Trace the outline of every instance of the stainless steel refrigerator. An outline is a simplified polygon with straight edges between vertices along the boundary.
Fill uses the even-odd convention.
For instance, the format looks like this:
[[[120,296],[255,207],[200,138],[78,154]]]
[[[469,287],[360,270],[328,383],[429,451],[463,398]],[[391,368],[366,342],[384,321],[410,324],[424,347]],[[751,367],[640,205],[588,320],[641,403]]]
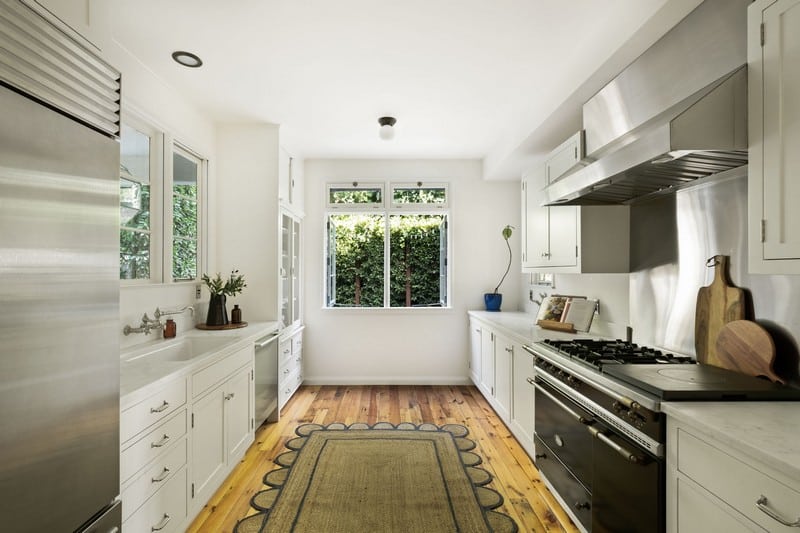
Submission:
[[[0,530],[10,532],[114,532],[120,528],[119,481],[119,147],[114,130],[119,124],[119,75],[99,76],[88,66],[103,63],[63,34],[46,19],[17,2],[0,2],[0,224]],[[107,83],[108,102],[99,103],[94,85]]]

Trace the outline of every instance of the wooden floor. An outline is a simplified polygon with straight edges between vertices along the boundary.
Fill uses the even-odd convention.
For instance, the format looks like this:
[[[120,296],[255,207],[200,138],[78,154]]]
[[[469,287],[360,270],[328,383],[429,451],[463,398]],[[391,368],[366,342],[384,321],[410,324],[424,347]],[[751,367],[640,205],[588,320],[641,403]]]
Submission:
[[[477,443],[476,451],[483,459],[482,467],[494,474],[494,479],[488,486],[501,493],[505,504],[497,510],[513,517],[522,532],[563,531],[572,533],[577,531],[541,480],[531,460],[475,387],[461,386],[302,386],[284,408],[278,423],[266,423],[256,430],[255,441],[240,463],[187,530],[191,532],[231,532],[238,520],[254,512],[248,504],[252,496],[265,488],[262,484],[263,475],[274,468],[273,459],[285,450],[284,443],[295,436],[293,432],[297,425],[313,422],[321,424],[365,422],[371,424],[379,421],[445,424],[458,423],[469,427],[469,437]]]

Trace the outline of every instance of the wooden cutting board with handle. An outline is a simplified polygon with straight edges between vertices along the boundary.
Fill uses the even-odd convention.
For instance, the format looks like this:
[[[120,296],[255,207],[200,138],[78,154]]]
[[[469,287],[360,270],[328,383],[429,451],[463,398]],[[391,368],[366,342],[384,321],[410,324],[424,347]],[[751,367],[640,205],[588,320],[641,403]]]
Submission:
[[[716,342],[716,354],[720,361],[718,366],[744,374],[754,376],[764,376],[775,382],[785,383],[774,371],[775,347],[773,339],[767,331],[757,323],[746,320],[737,320],[725,324],[721,330]]]
[[[737,320],[745,319],[745,298],[743,290],[732,286],[728,278],[728,256],[717,255],[708,260],[707,266],[714,266],[714,279],[710,285],[699,289],[697,297],[695,323],[695,342],[696,358],[699,363],[721,366],[717,353],[716,342],[719,334],[725,324]]]

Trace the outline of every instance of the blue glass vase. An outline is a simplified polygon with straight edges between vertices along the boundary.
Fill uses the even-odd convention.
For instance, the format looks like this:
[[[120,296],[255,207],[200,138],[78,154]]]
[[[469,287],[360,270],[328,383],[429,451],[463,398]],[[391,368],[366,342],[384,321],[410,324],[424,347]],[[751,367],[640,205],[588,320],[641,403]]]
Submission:
[[[499,311],[502,303],[502,293],[484,293],[484,299],[486,311]]]

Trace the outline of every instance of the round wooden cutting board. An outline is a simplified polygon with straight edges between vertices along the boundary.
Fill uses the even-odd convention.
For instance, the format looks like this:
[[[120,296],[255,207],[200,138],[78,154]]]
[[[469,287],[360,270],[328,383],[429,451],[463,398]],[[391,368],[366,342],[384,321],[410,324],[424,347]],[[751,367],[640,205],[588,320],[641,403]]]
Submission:
[[[775,382],[785,383],[774,371],[773,366],[775,355],[775,347],[773,339],[767,331],[757,323],[746,320],[735,320],[724,325],[721,329],[716,341],[716,354],[719,362],[718,366],[752,376],[764,376]]]

